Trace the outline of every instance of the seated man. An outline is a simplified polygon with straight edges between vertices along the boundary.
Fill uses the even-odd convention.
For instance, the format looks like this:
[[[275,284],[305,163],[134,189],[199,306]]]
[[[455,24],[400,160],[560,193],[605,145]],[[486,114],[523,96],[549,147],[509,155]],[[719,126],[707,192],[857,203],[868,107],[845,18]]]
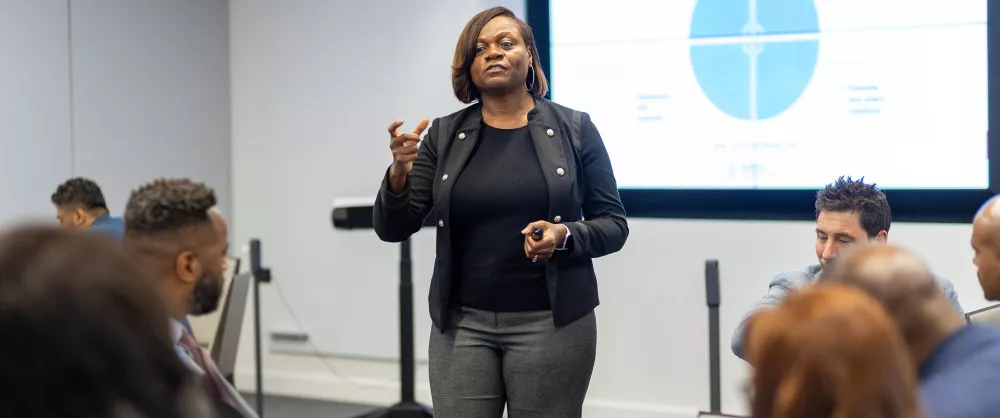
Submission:
[[[51,195],[51,202],[55,206],[58,220],[62,228],[68,230],[80,230],[87,229],[103,233],[117,240],[122,238],[124,227],[123,219],[110,216],[104,196],[99,186],[93,180],[78,177],[70,179],[58,186],[56,191]]]
[[[816,224],[816,240],[815,249],[819,264],[809,266],[800,270],[789,270],[778,273],[770,282],[768,292],[759,300],[754,308],[743,317],[732,336],[731,347],[734,354],[741,358],[746,359],[743,348],[745,329],[749,319],[755,311],[775,306],[790,290],[815,282],[830,262],[835,259],[839,251],[858,242],[878,241],[883,242],[887,241],[891,220],[891,211],[885,196],[874,184],[865,184],[862,178],[854,181],[849,177],[842,177],[818,192],[815,206],[817,219]],[[937,278],[938,283],[955,308],[960,314],[964,314],[953,286],[947,279]]]
[[[122,239],[124,232],[124,222],[122,218],[114,217],[110,215],[102,190],[94,181],[86,178],[77,177],[68,180],[59,186],[51,197],[51,201],[55,205],[60,227],[66,230],[84,230],[98,232],[117,241]],[[191,327],[188,319],[184,318],[181,323],[190,331]]]
[[[894,246],[885,244],[865,246],[847,254],[823,275],[822,281],[849,284],[864,290],[882,303],[901,331],[909,350],[909,356],[917,371],[926,416],[937,418],[979,418],[996,417],[1000,412],[1000,398],[994,393],[1000,382],[1000,328],[975,324],[966,325],[965,318],[954,310],[953,301],[942,292],[939,284],[924,261],[919,256]]]
[[[256,414],[236,390],[221,374],[207,351],[202,348],[181,322],[186,315],[201,315],[213,312],[218,308],[222,294],[224,273],[228,248],[228,226],[222,214],[215,208],[216,198],[214,191],[203,184],[184,179],[156,180],[133,191],[126,208],[124,245],[136,262],[157,280],[172,320],[173,343],[179,356],[188,367],[199,375],[206,392],[214,402],[221,416],[246,417],[257,418]]]
[[[974,251],[974,262],[977,268],[977,274],[985,299],[994,302],[1000,302],[1000,202],[1000,196],[994,196],[985,203],[977,213],[973,222],[971,244]]]
[[[170,347],[166,313],[156,289],[138,278],[141,274],[123,252],[118,243],[90,234],[78,234],[47,227],[20,227],[0,232],[0,323],[0,388],[0,416],[21,418],[80,417],[211,418],[208,400],[199,390],[192,376]]]

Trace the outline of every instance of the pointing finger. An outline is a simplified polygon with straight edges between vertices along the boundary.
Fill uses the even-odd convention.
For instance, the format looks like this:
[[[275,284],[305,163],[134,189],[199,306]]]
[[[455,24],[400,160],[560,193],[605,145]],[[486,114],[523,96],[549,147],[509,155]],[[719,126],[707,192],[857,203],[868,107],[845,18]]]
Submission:
[[[414,130],[413,133],[419,136],[426,128],[430,122],[430,119],[425,117],[418,124]]]

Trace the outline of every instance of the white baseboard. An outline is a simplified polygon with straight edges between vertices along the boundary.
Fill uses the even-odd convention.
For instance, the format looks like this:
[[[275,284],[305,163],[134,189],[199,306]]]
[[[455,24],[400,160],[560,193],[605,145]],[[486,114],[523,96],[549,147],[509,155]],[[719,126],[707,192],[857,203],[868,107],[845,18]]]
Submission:
[[[266,370],[263,382],[265,394],[288,396],[347,403],[377,405],[389,405],[399,400],[399,386],[398,382],[375,378],[361,378],[349,376],[334,376],[324,373],[300,373],[276,370]],[[588,399],[585,403],[584,418],[696,418],[698,408],[624,402],[602,399]],[[255,377],[253,368],[240,368],[236,374],[236,385],[242,392],[252,392],[255,384]],[[418,401],[430,405],[430,390],[428,386],[418,384],[415,389],[415,395]]]

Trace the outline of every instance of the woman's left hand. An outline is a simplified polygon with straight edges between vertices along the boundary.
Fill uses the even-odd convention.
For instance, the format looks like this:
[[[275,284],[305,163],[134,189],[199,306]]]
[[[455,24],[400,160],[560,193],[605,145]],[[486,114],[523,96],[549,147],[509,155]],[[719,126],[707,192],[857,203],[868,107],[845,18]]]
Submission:
[[[526,257],[534,261],[545,260],[551,258],[557,247],[562,245],[566,238],[567,230],[565,226],[551,223],[543,220],[539,220],[528,224],[521,232],[524,237],[524,246]],[[537,241],[531,237],[531,231],[538,227],[542,233],[542,239]]]

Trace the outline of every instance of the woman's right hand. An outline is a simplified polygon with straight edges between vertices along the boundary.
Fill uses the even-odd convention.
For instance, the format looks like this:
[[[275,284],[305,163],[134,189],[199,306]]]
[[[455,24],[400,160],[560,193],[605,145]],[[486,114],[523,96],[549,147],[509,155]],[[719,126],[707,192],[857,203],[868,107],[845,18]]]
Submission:
[[[418,145],[421,140],[421,135],[430,122],[429,118],[423,118],[412,132],[403,133],[398,130],[404,122],[403,120],[397,120],[390,124],[388,128],[390,135],[390,149],[393,155],[393,161],[389,171],[390,183],[393,192],[400,192],[405,186],[406,182],[406,178],[413,166],[413,161],[417,158]]]

